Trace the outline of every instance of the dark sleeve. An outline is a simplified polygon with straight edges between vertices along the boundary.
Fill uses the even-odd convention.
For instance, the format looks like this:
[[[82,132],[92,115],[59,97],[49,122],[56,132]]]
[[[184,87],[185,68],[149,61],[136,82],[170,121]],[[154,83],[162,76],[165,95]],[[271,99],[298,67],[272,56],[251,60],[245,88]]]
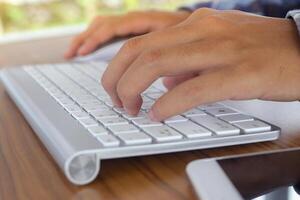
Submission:
[[[300,182],[294,186],[295,191],[300,195]]]
[[[203,8],[204,7],[208,8],[212,8],[212,3],[213,5],[212,1],[208,2],[196,3],[195,4],[185,5],[179,8],[179,10],[182,10],[191,11],[191,12],[199,8]]]
[[[202,7],[208,7],[213,8],[219,10],[239,10],[253,13],[267,16],[284,18],[288,11],[291,10],[296,9],[300,9],[300,0],[247,0],[249,1],[241,0],[220,0],[216,1],[212,0],[212,1],[204,3],[198,3],[188,6],[184,6],[179,9],[182,9],[192,11]]]

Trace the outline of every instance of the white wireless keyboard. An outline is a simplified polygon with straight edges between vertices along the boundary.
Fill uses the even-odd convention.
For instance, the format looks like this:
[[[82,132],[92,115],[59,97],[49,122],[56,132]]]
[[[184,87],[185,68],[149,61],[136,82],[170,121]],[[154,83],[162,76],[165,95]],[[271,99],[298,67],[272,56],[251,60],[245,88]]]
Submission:
[[[98,62],[96,63],[70,63],[26,66],[22,69],[33,78],[39,86],[51,96],[56,102],[58,106],[63,108],[65,112],[85,130],[99,144],[99,148],[94,148],[91,152],[95,153],[100,157],[96,159],[103,159],[132,156],[171,152],[196,149],[247,143],[271,140],[278,138],[279,132],[279,128],[247,114],[240,112],[221,103],[216,103],[207,105],[203,105],[181,114],[170,118],[162,122],[153,122],[147,117],[147,113],[151,106],[164,92],[163,88],[154,85],[150,86],[142,95],[143,99],[142,107],[140,113],[136,116],[130,116],[123,109],[114,107],[110,98],[101,86],[100,81],[101,76],[107,66],[106,62]],[[72,165],[69,159],[67,164],[62,164],[67,176],[73,183],[80,184],[85,184],[91,181],[95,178],[95,172],[91,175],[72,175]],[[66,139],[63,135],[51,140],[55,140]],[[54,148],[50,144],[48,148]],[[80,140],[75,142],[80,144]],[[70,167],[66,167],[69,162]],[[73,137],[77,137],[75,133]]]

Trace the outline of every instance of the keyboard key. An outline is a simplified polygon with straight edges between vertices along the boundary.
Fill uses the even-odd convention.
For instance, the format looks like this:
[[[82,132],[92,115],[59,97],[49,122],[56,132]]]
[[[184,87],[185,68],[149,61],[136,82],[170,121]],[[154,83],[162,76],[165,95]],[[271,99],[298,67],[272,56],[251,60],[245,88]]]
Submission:
[[[146,96],[143,96],[143,103],[149,103],[153,104],[155,101],[152,99]]]
[[[113,110],[118,113],[121,114],[127,113],[124,108],[122,108],[114,107]]]
[[[93,99],[86,99],[82,100],[82,99],[80,100],[75,100],[79,105],[83,106],[88,105],[86,106],[97,105],[99,106],[104,104],[101,102],[101,101]]]
[[[254,120],[253,117],[249,116],[250,115],[238,114],[234,114],[232,115],[227,115],[219,117],[221,119],[229,123],[233,123],[246,121],[250,121]]]
[[[87,111],[90,112],[92,111],[103,110],[102,104],[85,104],[81,106]]]
[[[218,119],[208,115],[204,115],[206,116],[200,116],[192,117],[192,120],[201,125],[211,130],[216,134],[219,136],[236,135],[240,133],[240,129],[239,129],[235,127],[230,124]]]
[[[238,112],[229,108],[224,107],[222,108],[215,108],[207,109],[206,112],[214,116],[220,116],[232,114],[237,114]]]
[[[79,119],[79,121],[84,127],[88,127],[98,125],[97,121],[91,118],[82,118],[84,119]]]
[[[155,122],[151,120],[147,117],[146,118],[142,118],[134,119],[132,121],[134,124],[140,127],[145,127],[158,126],[162,126],[163,124],[159,122]]]
[[[202,115],[206,115],[207,114],[203,111],[195,108],[193,109],[192,109],[184,113],[183,112],[183,116],[187,117],[198,116]]]
[[[210,104],[205,104],[198,107],[198,109],[205,110],[213,108],[220,108],[224,107],[224,105],[217,103],[214,103]]]
[[[57,99],[57,100],[62,106],[70,104],[74,104],[74,101],[70,100],[72,99],[67,98],[63,98],[61,99]]]
[[[77,111],[81,111],[81,109],[78,105],[74,104],[70,104],[63,107],[70,113],[77,112]]]
[[[133,133],[126,133],[118,135],[118,136],[125,144],[126,145],[133,145],[150,144],[152,142],[152,138],[145,134],[146,133],[140,132],[135,132]]]
[[[76,119],[90,118],[90,115],[84,111],[76,111],[78,112],[74,112],[73,111],[72,116]]]
[[[99,126],[93,126],[88,128],[88,130],[92,135],[96,136],[106,134],[108,134],[108,132],[103,126],[97,125]]]
[[[98,136],[97,137],[97,138],[104,147],[116,147],[120,145],[120,142],[115,136],[111,135],[100,135]]]
[[[163,126],[158,126],[148,127],[144,127],[143,130],[150,135],[158,142],[166,142],[179,140],[183,138],[183,135],[182,135],[173,129],[165,125]]]
[[[134,116],[130,115],[127,113],[122,114],[122,116],[128,120],[138,119],[142,118],[146,118],[147,116],[147,114],[143,111],[141,111],[137,114],[139,115]]]
[[[120,125],[110,126],[109,129],[110,131],[117,135],[125,133],[139,132],[139,129],[135,126],[131,124],[122,124],[124,125]]]
[[[191,121],[187,121],[185,122],[181,122],[169,124],[169,126],[170,126],[177,130],[187,137],[190,138],[198,138],[207,137],[212,135],[212,132],[197,124]]]
[[[168,124],[170,123],[174,123],[186,121],[189,119],[183,117],[179,115],[175,116],[174,116],[165,120],[164,122]]]
[[[154,100],[155,100],[162,96],[163,94],[163,92],[151,92],[153,93],[148,92],[147,94],[146,92],[146,96]]]
[[[153,102],[144,102],[141,107],[141,109],[146,111],[150,110],[151,106],[152,108]]]
[[[128,124],[128,121],[120,117],[116,117],[118,118],[102,118],[97,120],[102,123],[105,126],[112,126],[117,125]]]
[[[255,120],[251,121],[239,122],[233,124],[235,125],[243,130],[243,132],[248,133],[253,133],[258,132],[269,131],[271,130],[271,126],[261,121]]]
[[[89,113],[93,116],[93,117],[97,119],[106,118],[117,118],[118,116],[118,114],[112,110],[105,110],[103,111],[93,111]]]

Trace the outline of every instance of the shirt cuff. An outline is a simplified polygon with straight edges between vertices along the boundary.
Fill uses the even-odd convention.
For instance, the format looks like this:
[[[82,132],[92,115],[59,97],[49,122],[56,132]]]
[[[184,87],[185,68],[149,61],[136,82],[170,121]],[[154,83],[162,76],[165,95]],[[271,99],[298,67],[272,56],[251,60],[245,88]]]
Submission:
[[[293,19],[297,27],[298,33],[300,37],[300,9],[298,10],[293,10],[288,12],[286,16],[286,18],[291,19]]]

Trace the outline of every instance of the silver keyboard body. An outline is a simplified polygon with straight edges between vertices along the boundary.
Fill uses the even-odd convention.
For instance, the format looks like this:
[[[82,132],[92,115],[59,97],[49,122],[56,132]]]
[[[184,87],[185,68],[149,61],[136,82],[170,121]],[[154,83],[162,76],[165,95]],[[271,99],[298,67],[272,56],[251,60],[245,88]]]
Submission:
[[[157,82],[147,90],[143,95],[145,102],[142,108],[142,113],[137,117],[128,116],[121,109],[113,108],[109,98],[100,85],[99,80],[107,64],[98,62],[99,63],[69,63],[28,66],[3,70],[1,74],[1,79],[8,92],[47,149],[70,181],[75,184],[80,185],[89,183],[96,178],[100,170],[100,161],[106,159],[157,154],[242,144],[274,140],[279,137],[280,128],[231,108],[222,103],[203,105],[179,116],[169,119],[162,123],[153,123],[147,119],[146,114],[151,105],[163,92],[163,87]]]

